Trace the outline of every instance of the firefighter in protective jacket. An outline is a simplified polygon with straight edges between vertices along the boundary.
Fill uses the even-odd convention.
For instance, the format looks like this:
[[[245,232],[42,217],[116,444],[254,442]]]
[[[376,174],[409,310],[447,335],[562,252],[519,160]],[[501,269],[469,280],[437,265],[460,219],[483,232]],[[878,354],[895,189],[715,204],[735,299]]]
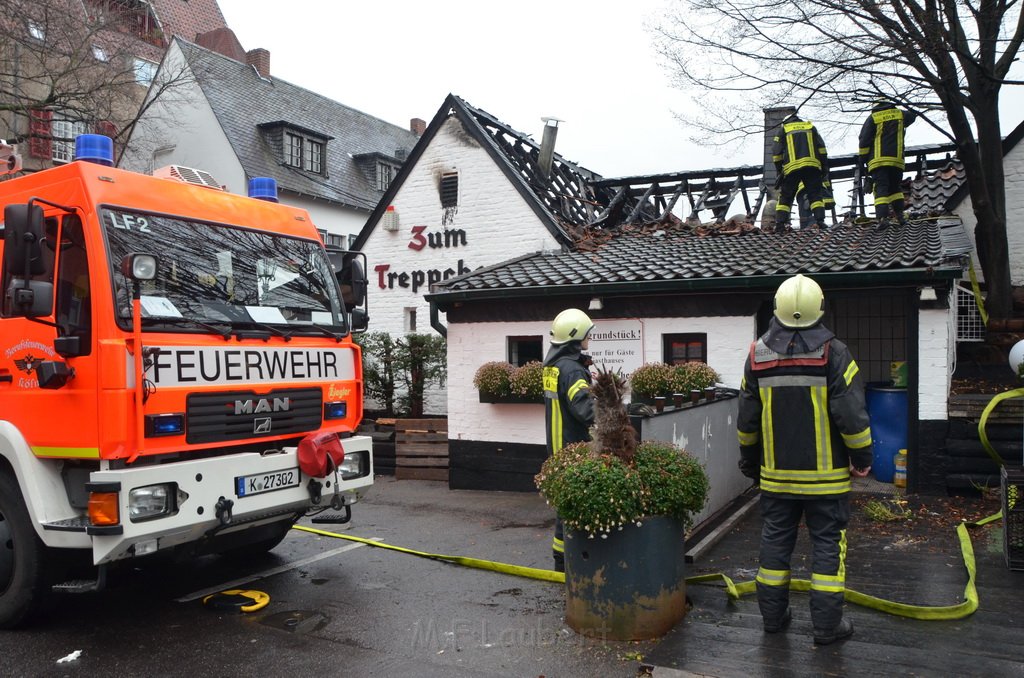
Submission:
[[[790,227],[792,206],[798,187],[802,184],[817,227],[822,229],[826,227],[823,183],[828,175],[828,160],[826,146],[812,122],[801,120],[796,114],[792,113],[784,119],[773,140],[772,156],[779,179],[780,190],[776,206],[776,232],[783,232]]]
[[[816,281],[798,274],[784,281],[776,291],[774,315],[766,332],[752,344],[746,364],[739,400],[738,431],[741,458],[739,464],[742,473],[759,481],[763,525],[756,588],[765,631],[771,633],[783,630],[792,618],[789,606],[790,563],[802,515],[805,520],[813,543],[810,604],[815,644],[827,644],[853,635],[852,624],[843,618],[845,579],[846,529],[849,519],[850,475],[866,476],[872,461],[872,438],[861,379],[848,347],[820,322],[824,313],[824,296]]]
[[[905,224],[904,214],[905,200],[901,184],[905,167],[904,150],[905,128],[916,120],[917,113],[901,111],[889,100],[879,98],[862,127],[859,139],[859,160],[865,164],[873,186],[875,212],[881,229],[887,227],[891,210],[901,226]]]
[[[550,331],[551,345],[543,365],[543,375],[547,452],[549,456],[556,453],[568,444],[590,440],[589,430],[594,421],[593,399],[590,390],[592,378],[588,368],[591,358],[582,352],[589,346],[589,335],[594,326],[588,315],[581,310],[570,308],[559,313],[554,320]],[[564,571],[563,524],[557,517],[552,545],[556,571]]]

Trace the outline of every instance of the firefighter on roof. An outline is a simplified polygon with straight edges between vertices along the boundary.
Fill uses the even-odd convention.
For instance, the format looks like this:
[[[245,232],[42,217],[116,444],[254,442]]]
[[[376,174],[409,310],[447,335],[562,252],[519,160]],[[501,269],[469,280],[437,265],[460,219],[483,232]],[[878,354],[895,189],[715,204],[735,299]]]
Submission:
[[[739,467],[746,476],[759,481],[762,531],[756,589],[765,632],[774,633],[784,630],[792,618],[789,606],[790,564],[801,518],[805,518],[812,544],[810,608],[815,644],[828,644],[851,636],[853,625],[843,617],[845,580],[846,529],[849,519],[850,475],[866,476],[872,463],[872,438],[858,366],[846,345],[820,322],[824,314],[824,296],[816,281],[799,274],[781,283],[775,296],[775,310],[767,331],[751,345],[740,390],[737,428],[740,447]]]
[[[813,124],[798,117],[796,113],[790,113],[783,121],[773,140],[772,157],[779,180],[777,184],[780,190],[776,207],[776,232],[783,232],[790,229],[791,210],[798,187],[803,184],[814,220],[809,226],[826,229],[823,182],[828,174],[828,159],[825,144]]]
[[[875,213],[881,230],[889,226],[890,208],[900,226],[905,225],[904,211],[905,201],[901,186],[903,173],[905,168],[904,149],[905,128],[916,120],[917,113],[901,111],[888,99],[878,99],[862,127],[859,139],[859,161],[865,165],[873,186]]]

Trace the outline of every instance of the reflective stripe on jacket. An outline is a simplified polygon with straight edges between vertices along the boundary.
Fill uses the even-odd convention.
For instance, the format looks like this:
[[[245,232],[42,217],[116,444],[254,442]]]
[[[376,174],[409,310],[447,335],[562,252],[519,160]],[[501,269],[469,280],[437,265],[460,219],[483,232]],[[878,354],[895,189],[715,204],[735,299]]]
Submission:
[[[834,338],[808,353],[790,355],[777,353],[759,339],[752,344],[741,387],[737,430],[744,464],[760,466],[760,486],[762,491],[795,496],[825,496],[847,493],[850,488],[849,466],[852,460],[857,469],[871,466],[872,454],[871,432],[858,367],[845,344]]]
[[[591,375],[584,363],[585,357],[581,352],[579,342],[570,342],[564,346],[552,346],[544,362],[543,375],[547,451],[549,455],[572,443],[590,440],[589,429],[594,419],[593,401],[590,393]]]
[[[875,107],[863,124],[859,138],[859,155],[866,161],[868,172],[872,171],[879,167],[896,167],[902,171],[905,167],[904,150],[905,128],[916,119],[916,114],[911,112],[905,113],[891,104]]]
[[[784,175],[803,167],[814,167],[823,171],[827,171],[827,153],[824,143],[813,124],[805,121],[798,120],[784,124],[773,140],[773,161]]]

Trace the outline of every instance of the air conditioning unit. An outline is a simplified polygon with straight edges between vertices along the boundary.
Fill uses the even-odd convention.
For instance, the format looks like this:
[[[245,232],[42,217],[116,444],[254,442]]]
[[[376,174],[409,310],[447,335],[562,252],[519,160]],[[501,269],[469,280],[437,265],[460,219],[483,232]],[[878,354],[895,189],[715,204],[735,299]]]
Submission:
[[[153,172],[153,176],[163,178],[170,179],[186,183],[203,186],[219,190],[224,190],[221,184],[216,181],[213,176],[206,171],[177,165],[169,165],[158,169]]]
[[[386,210],[381,221],[381,228],[386,231],[394,232],[399,230],[399,216],[393,205],[389,205]]]

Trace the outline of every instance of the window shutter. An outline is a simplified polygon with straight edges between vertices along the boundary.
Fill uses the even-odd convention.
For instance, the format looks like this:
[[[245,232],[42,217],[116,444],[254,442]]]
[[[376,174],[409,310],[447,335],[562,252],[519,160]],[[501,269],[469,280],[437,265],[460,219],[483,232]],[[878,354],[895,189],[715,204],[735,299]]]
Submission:
[[[38,158],[50,158],[52,153],[51,126],[53,112],[46,109],[29,109],[29,130],[30,134],[29,151],[30,156]]]

